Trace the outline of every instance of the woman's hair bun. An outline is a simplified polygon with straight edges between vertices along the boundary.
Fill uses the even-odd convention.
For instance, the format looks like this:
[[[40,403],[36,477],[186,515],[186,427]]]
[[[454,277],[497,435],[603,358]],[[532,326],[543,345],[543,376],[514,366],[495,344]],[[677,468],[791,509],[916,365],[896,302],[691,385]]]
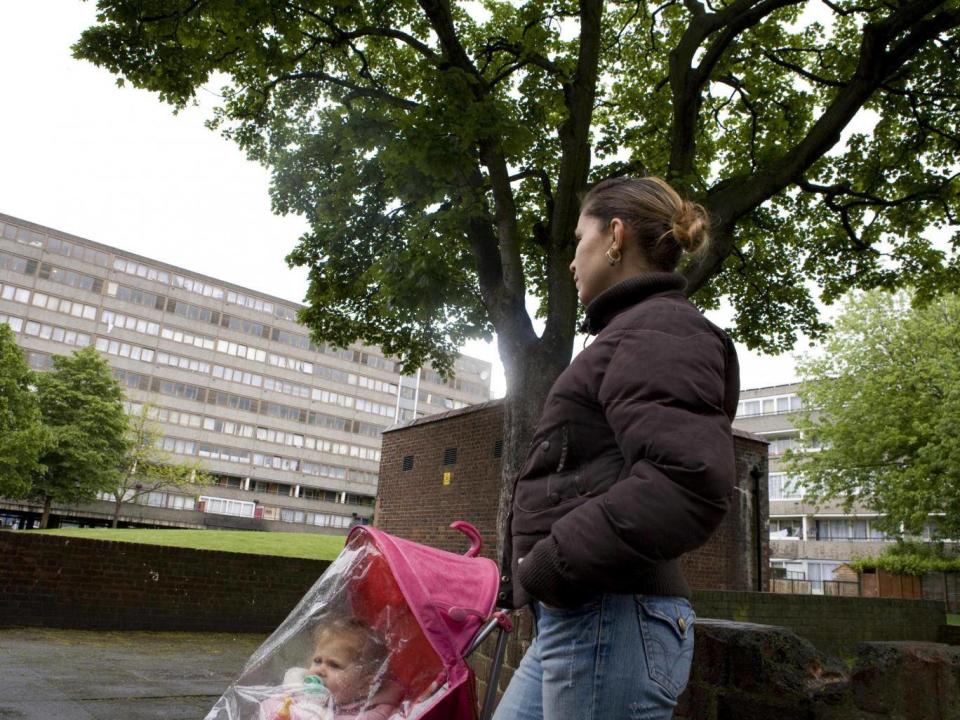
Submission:
[[[601,181],[591,189],[582,200],[581,211],[599,219],[607,225],[615,218],[620,219],[629,230],[630,240],[635,243],[643,258],[653,268],[668,271],[674,271],[683,253],[695,253],[704,251],[708,247],[710,223],[708,214],[701,205],[685,200],[664,179],[654,176],[640,178],[618,177]]]
[[[709,217],[705,209],[699,204],[685,200],[682,200],[672,220],[672,232],[674,239],[685,253],[695,253],[704,249],[708,243],[710,226]]]

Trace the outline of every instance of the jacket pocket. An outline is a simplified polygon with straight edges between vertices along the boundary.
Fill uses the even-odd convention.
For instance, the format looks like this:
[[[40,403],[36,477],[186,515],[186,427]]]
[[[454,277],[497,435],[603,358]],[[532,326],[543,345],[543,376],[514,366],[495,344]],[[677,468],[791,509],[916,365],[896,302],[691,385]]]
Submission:
[[[576,498],[580,495],[580,472],[573,471],[566,473],[557,473],[539,477],[522,479],[517,483],[514,493],[514,509],[520,512],[530,513],[543,511],[560,505]]]
[[[563,469],[568,453],[568,435],[566,426],[560,426],[555,428],[547,434],[542,436],[532,444],[519,476],[522,478],[559,472]]]

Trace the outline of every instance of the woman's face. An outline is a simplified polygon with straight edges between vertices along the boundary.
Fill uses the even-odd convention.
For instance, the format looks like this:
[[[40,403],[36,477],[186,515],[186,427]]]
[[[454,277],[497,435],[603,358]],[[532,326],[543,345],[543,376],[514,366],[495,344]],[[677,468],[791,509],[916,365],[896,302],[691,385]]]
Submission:
[[[613,232],[601,219],[582,212],[579,217],[578,224],[575,233],[577,240],[575,256],[570,266],[581,302],[586,305],[620,279],[619,265],[610,266],[606,253],[614,243]]]

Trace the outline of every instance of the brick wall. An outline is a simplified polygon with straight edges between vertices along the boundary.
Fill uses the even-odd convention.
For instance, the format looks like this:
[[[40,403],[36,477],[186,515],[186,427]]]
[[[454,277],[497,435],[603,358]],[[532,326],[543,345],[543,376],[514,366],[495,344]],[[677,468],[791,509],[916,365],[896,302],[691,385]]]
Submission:
[[[724,590],[767,590],[769,581],[769,556],[768,527],[769,505],[767,498],[767,443],[759,438],[748,433],[735,431],[735,453],[737,473],[737,488],[734,494],[730,510],[721,525],[707,544],[682,558],[684,571],[693,588]]]
[[[269,632],[279,624],[327,567],[329,562],[71,538],[17,531],[0,532],[0,627],[31,626],[124,630],[156,630]]]
[[[821,652],[833,655],[850,655],[857,643],[868,641],[894,641],[905,640],[934,642],[938,640],[940,628],[945,622],[945,611],[942,601],[847,597],[831,597],[814,595],[696,590],[692,602],[699,617],[782,626],[808,640]]]
[[[924,599],[939,600],[945,603],[950,613],[960,613],[960,573],[931,572],[924,575],[921,580],[922,595]]]
[[[483,555],[496,559],[496,514],[501,460],[495,455],[496,442],[502,438],[503,406],[498,400],[428,417],[398,429],[384,432],[374,524],[387,532],[428,545],[460,553],[466,548],[462,535],[447,528],[452,521],[460,519],[469,521],[479,529],[484,542]],[[455,447],[457,455],[455,464],[444,465],[444,451]],[[412,469],[403,470],[404,457],[412,457]],[[444,472],[450,473],[445,482]]]
[[[461,536],[447,528],[452,520],[465,519],[477,526],[485,542],[484,555],[496,559],[495,521],[501,462],[495,455],[496,442],[502,437],[503,409],[501,401],[494,401],[426,418],[384,433],[377,500],[374,523],[383,530],[422,543],[460,553],[465,546]],[[736,430],[735,444],[738,489],[723,524],[705,546],[683,558],[685,574],[693,587],[733,590],[767,589],[769,558],[767,524],[767,443],[758,437]],[[444,457],[452,448],[456,453],[456,463],[445,466]],[[404,458],[410,459],[405,471]]]

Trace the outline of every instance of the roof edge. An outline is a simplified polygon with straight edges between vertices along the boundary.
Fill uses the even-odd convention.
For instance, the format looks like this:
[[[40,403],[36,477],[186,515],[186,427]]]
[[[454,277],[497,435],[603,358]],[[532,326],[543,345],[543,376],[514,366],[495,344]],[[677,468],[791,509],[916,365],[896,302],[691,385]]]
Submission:
[[[504,403],[504,398],[496,398],[491,400],[444,412],[431,415],[413,420],[403,423],[397,423],[386,428],[381,432],[384,434],[391,432],[440,421],[450,418],[475,412],[499,405]]]

